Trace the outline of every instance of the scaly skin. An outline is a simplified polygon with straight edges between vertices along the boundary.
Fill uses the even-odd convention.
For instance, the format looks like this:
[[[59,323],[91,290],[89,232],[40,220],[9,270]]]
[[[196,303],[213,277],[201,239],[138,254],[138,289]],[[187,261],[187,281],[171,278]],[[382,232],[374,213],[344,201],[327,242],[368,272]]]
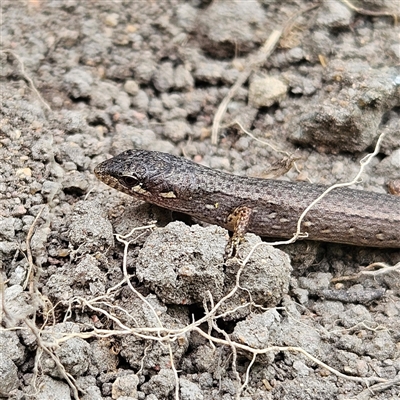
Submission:
[[[299,216],[308,205],[328,188],[324,186],[300,182],[289,182],[236,176],[211,169],[182,158],[165,153],[141,150],[128,150],[111,159],[104,161],[95,168],[95,175],[106,184],[141,200],[175,211],[185,213],[205,222],[219,225],[233,231],[232,216],[237,207],[243,207],[251,210],[251,215],[246,227],[248,231],[264,237],[283,238],[290,238],[294,235]],[[322,241],[355,245],[388,248],[400,248],[400,197],[344,188],[338,188],[329,193],[309,211],[302,223],[301,230],[308,233],[308,239]]]

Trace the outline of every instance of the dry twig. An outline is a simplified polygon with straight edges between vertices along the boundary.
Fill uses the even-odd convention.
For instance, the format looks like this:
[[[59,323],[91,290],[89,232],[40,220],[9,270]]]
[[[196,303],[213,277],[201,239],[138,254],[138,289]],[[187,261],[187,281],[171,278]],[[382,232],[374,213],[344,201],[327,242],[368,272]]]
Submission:
[[[35,227],[45,207],[45,205],[43,205],[40,209],[31,226],[28,232],[26,239],[26,245],[27,257],[29,265],[29,271],[28,269],[27,277],[23,285],[23,287],[25,290],[29,282],[30,289],[30,293],[34,293],[34,279],[36,270],[36,266],[34,264],[32,253],[30,245],[30,242],[34,233]]]

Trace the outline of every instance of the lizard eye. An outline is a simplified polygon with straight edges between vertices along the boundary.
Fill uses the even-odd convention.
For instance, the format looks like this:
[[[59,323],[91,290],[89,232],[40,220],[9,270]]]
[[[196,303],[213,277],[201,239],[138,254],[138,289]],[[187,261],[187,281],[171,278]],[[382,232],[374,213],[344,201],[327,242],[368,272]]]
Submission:
[[[125,186],[132,187],[136,186],[140,184],[140,182],[136,177],[132,176],[123,176],[121,179],[122,182]]]

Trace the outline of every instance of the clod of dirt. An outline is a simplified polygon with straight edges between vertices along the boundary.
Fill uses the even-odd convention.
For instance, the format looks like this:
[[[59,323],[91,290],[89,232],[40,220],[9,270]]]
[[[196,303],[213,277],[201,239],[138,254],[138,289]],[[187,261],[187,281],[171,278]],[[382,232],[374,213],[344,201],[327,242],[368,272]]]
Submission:
[[[74,377],[83,376],[87,371],[90,364],[90,346],[85,340],[79,337],[72,337],[59,343],[54,353],[64,367],[66,372],[70,374]],[[53,326],[47,326],[44,330],[44,336],[48,342],[52,342],[56,343],[58,339],[63,337],[71,333],[76,334],[80,332],[80,327],[78,324],[70,323],[60,323]],[[45,351],[43,354],[42,369],[45,374],[57,378],[61,378],[65,376],[60,370],[53,358],[52,359]]]
[[[280,250],[271,246],[263,245],[258,247],[251,258],[245,266],[241,274],[239,282],[240,289],[231,297],[224,302],[221,306],[221,312],[230,311],[224,316],[224,320],[236,320],[246,317],[251,311],[252,307],[249,303],[254,302],[265,307],[274,307],[279,303],[284,295],[288,293],[290,276],[292,269],[288,255]],[[240,265],[235,258],[226,262],[225,277],[225,294],[232,290],[236,283],[236,278]],[[239,254],[242,259],[250,252],[253,247],[261,243],[261,239],[257,236],[253,234],[247,234],[244,241],[239,249]],[[244,305],[247,299],[248,305]]]
[[[42,375],[36,383],[38,390],[34,392],[35,399],[40,400],[47,400],[53,398],[59,400],[71,400],[70,390],[69,386],[65,383],[57,379],[54,379],[46,375]]]
[[[286,84],[281,80],[275,77],[257,75],[252,78],[250,82],[249,91],[249,102],[252,106],[260,108],[261,107],[270,107],[275,103],[279,103],[280,100],[284,98],[287,92],[288,88]]]
[[[18,369],[11,359],[6,355],[2,355],[0,358],[0,396],[8,397],[14,389],[15,390],[18,386]]]
[[[165,302],[171,304],[190,304],[202,302],[209,291],[215,300],[222,297],[224,282],[223,257],[228,234],[224,229],[213,226],[206,228],[195,226],[190,227],[181,222],[173,222],[166,227],[151,233],[139,255],[137,265],[137,277],[149,287]],[[155,258],[155,254],[161,256]]]
[[[189,320],[186,309],[182,308],[177,308],[173,317],[167,312],[168,308],[157,299],[155,295],[148,295],[145,299],[153,308],[153,310],[139,299],[136,294],[126,290],[123,294],[123,298],[116,304],[120,309],[116,309],[116,313],[121,322],[134,328],[139,326],[158,327],[160,323],[166,328],[175,329],[184,328],[184,324],[188,324]],[[142,374],[146,375],[159,368],[170,368],[171,363],[169,350],[167,346],[161,342],[155,341],[150,343],[139,337],[134,335],[127,335],[122,337],[121,342],[121,350],[120,355],[133,369],[143,368]],[[172,352],[176,365],[179,365],[181,358],[187,353],[189,333],[183,333],[179,340],[171,343]],[[115,328],[118,329],[119,325],[115,323]],[[124,312],[118,310],[126,310]]]
[[[106,214],[100,207],[97,201],[81,201],[77,203],[70,221],[68,235],[69,241],[79,253],[85,253],[91,251],[102,251],[113,245],[113,231],[110,221],[106,218]]]
[[[189,304],[200,303],[207,299],[210,293],[216,302],[235,285],[239,264],[234,261],[228,261],[224,267],[223,255],[228,236],[226,230],[213,226],[205,228],[198,226],[189,227],[181,222],[174,222],[150,235],[139,255],[137,265],[137,277],[149,287],[165,302],[171,304]],[[252,300],[259,304],[270,306],[274,306],[280,301],[282,294],[287,293],[291,268],[288,256],[281,251],[268,246],[261,246],[256,252],[244,269],[240,282],[241,287],[252,294]],[[260,242],[260,238],[254,235],[248,234],[245,242],[240,250],[241,254],[247,254],[253,246]],[[238,302],[247,295],[239,290],[239,294],[228,301],[227,307],[232,306],[231,302]],[[161,254],[158,261],[154,261],[154,255]]]
[[[384,114],[394,107],[400,105],[400,100],[394,80],[397,74],[397,69],[385,67],[373,69],[363,62],[347,62],[345,68],[342,60],[331,63],[325,75],[325,88],[330,90],[330,96],[318,104],[313,104],[313,112],[306,112],[300,117],[298,129],[290,136],[294,142],[314,146],[320,146],[331,152],[346,151],[350,152],[363,151],[373,143],[377,136],[378,128],[382,121]]]
[[[341,2],[336,0],[329,0],[331,1],[323,2],[322,7],[318,10],[317,21],[318,26],[326,26],[332,28],[339,28],[350,25],[353,12]]]
[[[251,1],[241,2],[243,1],[233,2],[217,1],[211,3],[204,12],[199,15],[198,19],[197,30],[200,34],[199,43],[205,51],[219,58],[234,56],[237,48],[242,53],[252,50],[257,43],[261,43],[266,37],[266,27],[268,24],[264,10],[258,2]]]
[[[154,376],[147,382],[142,385],[141,388],[146,394],[153,394],[157,398],[166,398],[174,390],[175,386],[175,377],[173,371],[170,369],[161,369],[158,374]]]
[[[112,399],[116,399],[120,398],[124,396],[133,398],[137,398],[138,394],[137,391],[137,387],[139,383],[139,379],[137,375],[133,374],[128,374],[130,375],[122,376],[117,378],[112,385]]]

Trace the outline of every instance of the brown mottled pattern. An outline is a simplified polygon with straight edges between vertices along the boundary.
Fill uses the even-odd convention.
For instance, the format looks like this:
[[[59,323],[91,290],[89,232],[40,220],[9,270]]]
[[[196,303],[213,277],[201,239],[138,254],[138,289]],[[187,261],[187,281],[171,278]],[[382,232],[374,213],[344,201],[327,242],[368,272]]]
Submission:
[[[168,209],[185,213],[203,221],[229,228],[228,217],[237,207],[246,206],[252,210],[248,231],[265,237],[282,238],[291,238],[296,231],[297,220],[304,209],[328,187],[299,182],[290,182],[241,177],[210,169],[185,159],[164,153],[140,150],[129,150],[98,165],[95,169],[96,176],[106,184],[135,197]],[[308,239],[364,246],[400,248],[400,197],[344,188],[339,188],[332,191],[310,210],[302,224],[302,231],[310,234]]]

